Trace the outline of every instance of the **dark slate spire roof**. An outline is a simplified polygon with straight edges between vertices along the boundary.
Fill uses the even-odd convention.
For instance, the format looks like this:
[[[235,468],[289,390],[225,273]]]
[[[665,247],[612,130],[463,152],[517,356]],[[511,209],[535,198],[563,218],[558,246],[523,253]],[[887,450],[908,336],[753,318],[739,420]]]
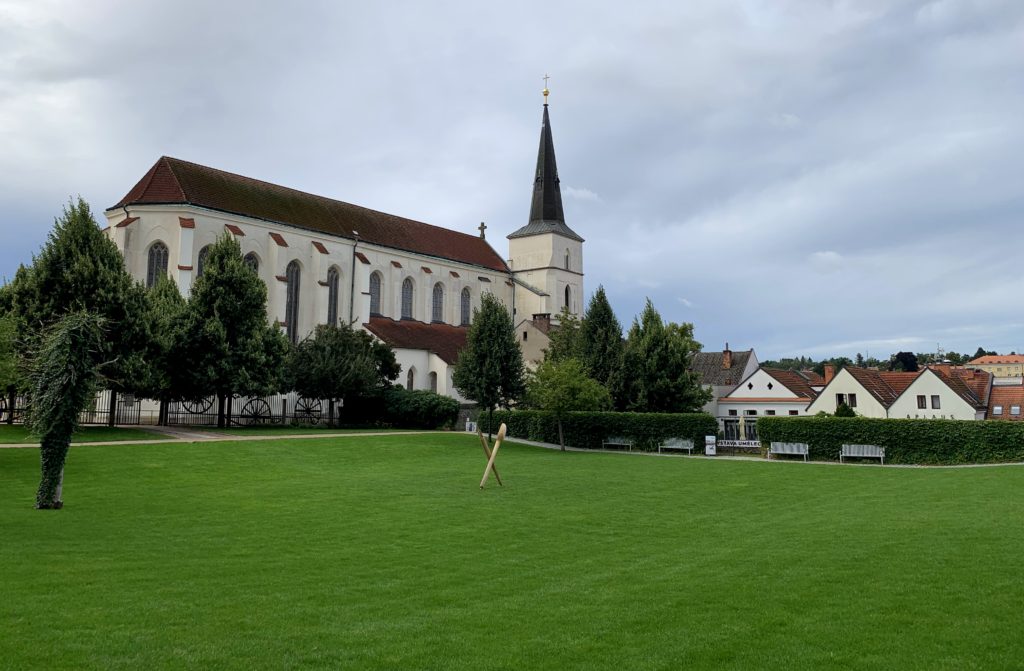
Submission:
[[[547,103],[544,103],[543,119],[529,223],[508,236],[509,239],[549,233],[554,233],[582,242],[582,238],[570,229],[565,222]]]

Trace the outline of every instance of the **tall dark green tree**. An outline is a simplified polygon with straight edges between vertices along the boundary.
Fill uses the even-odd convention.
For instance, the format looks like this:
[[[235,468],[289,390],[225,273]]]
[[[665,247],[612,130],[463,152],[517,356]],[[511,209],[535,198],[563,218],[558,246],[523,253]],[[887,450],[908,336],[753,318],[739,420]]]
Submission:
[[[376,357],[371,339],[345,325],[339,326],[319,325],[311,335],[300,342],[293,348],[287,359],[287,386],[306,398],[327,399],[329,404],[329,424],[333,425],[335,416],[335,402],[364,393],[379,385],[380,379]]]
[[[87,312],[75,311],[65,315],[48,327],[43,335],[36,340],[38,347],[31,361],[28,422],[31,429],[40,438],[41,452],[41,478],[36,499],[36,507],[40,509],[54,509],[63,507],[62,494],[64,467],[72,435],[77,426],[79,414],[95,395],[99,358],[104,350],[103,343],[105,336],[102,319]]]
[[[13,424],[13,412],[17,387],[21,381],[15,341],[16,333],[14,318],[0,311],[0,421],[5,421],[9,424]]]
[[[890,370],[894,371],[913,372],[917,372],[919,368],[919,364],[917,356],[912,352],[901,352],[894,354],[890,362]]]
[[[711,397],[711,391],[703,388],[696,373],[690,370],[693,355],[701,349],[701,345],[693,338],[693,324],[664,323],[649,298],[642,313],[634,322],[628,335],[623,354],[623,365],[615,379],[616,405],[624,410],[640,412],[697,412]]]
[[[23,357],[38,347],[42,334],[66,314],[80,310],[102,318],[107,334],[101,346],[100,359],[107,363],[102,370],[104,386],[112,390],[111,409],[116,405],[116,392],[137,390],[144,381],[148,370],[145,359],[149,337],[145,312],[144,288],[127,273],[122,258],[114,243],[99,228],[87,203],[80,198],[69,202],[50,234],[46,244],[30,266],[20,268],[11,284],[9,301],[19,334],[19,350]],[[109,418],[111,425],[116,419],[112,411]]]
[[[147,361],[149,370],[146,379],[145,396],[160,401],[159,424],[166,424],[168,405],[170,401],[189,397],[191,380],[187,371],[181,364],[187,357],[188,342],[185,331],[187,312],[187,303],[172,280],[165,276],[158,279],[155,285],[146,292],[147,316],[151,335]]]
[[[525,394],[524,367],[521,351],[516,341],[511,316],[503,304],[491,294],[483,293],[481,307],[476,311],[467,335],[467,344],[460,354],[453,373],[453,384],[464,397],[475,401],[491,415],[496,406],[508,407]]]
[[[227,424],[227,399],[236,394],[258,396],[276,392],[281,388],[284,358],[289,346],[283,334],[268,322],[266,309],[267,301],[267,287],[243,260],[239,244],[232,236],[225,234],[212,245],[206,258],[203,275],[194,282],[185,317],[184,336],[188,346],[181,366],[189,373],[188,388],[192,398],[216,395],[218,399],[218,427]]]
[[[621,366],[624,346],[622,334],[622,328],[613,311],[608,300],[603,286],[599,286],[589,302],[581,327],[580,339],[581,360],[589,376],[607,387]]]

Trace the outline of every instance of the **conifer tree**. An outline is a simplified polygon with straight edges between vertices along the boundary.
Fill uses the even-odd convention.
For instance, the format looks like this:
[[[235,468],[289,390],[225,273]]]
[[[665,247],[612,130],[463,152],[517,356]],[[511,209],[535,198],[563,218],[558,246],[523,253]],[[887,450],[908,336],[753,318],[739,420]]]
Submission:
[[[563,307],[558,318],[558,326],[549,332],[549,346],[545,351],[545,360],[560,361],[571,359],[581,359],[583,351],[581,321],[567,307]]]
[[[267,287],[243,260],[239,244],[231,235],[225,234],[210,247],[202,275],[194,282],[186,313],[184,330],[187,347],[181,369],[189,372],[187,388],[192,399],[216,394],[218,401],[218,426],[226,426],[227,399],[235,394],[260,396],[276,392],[280,388],[283,362],[288,346],[285,336],[267,322]]]
[[[176,283],[166,276],[162,276],[146,293],[147,315],[151,337],[147,360],[149,368],[144,396],[161,401],[158,424],[167,424],[167,406],[170,401],[188,397],[190,378],[182,365],[188,344],[185,331],[187,303],[179,291]]]
[[[476,311],[468,331],[466,347],[460,352],[453,374],[453,384],[464,397],[475,401],[489,412],[489,421],[496,406],[508,407],[525,394],[524,367],[521,351],[516,341],[511,316],[502,303],[490,293],[483,293],[480,309]]]
[[[703,388],[697,375],[690,368],[693,356],[702,347],[693,337],[693,324],[664,323],[649,298],[640,317],[634,320],[624,348],[623,365],[615,379],[616,403],[621,409],[639,412],[697,412],[711,397],[711,392]]]
[[[582,322],[580,337],[582,362],[589,376],[607,387],[622,364],[623,345],[622,328],[609,303],[603,286],[599,286],[589,303]]]

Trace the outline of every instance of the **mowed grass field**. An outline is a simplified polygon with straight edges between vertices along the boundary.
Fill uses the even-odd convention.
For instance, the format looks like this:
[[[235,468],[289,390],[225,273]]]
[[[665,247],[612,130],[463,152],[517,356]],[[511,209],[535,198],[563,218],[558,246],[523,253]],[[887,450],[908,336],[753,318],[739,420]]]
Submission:
[[[1024,665],[1024,468],[920,469],[769,463],[551,451],[507,443],[497,461],[506,486],[477,488],[485,460],[475,437],[457,434],[417,435],[302,440],[72,448],[66,470],[64,511],[34,511],[39,452],[29,449],[0,450],[0,669],[301,668],[420,669],[1002,669]]]
[[[74,434],[74,442],[81,442],[145,440],[157,440],[168,439],[169,437],[161,433],[132,428],[96,426],[82,426]],[[0,424],[0,444],[16,444],[38,442],[38,437],[31,434],[27,427],[20,424],[10,425]]]

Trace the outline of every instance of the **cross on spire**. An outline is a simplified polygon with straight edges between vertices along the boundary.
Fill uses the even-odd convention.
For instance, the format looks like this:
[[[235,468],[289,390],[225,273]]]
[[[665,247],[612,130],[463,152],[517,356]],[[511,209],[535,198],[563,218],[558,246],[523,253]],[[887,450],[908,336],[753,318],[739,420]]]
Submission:
[[[478,228],[480,232],[480,237],[481,239],[485,239],[485,231],[487,227],[485,223],[481,222],[479,227]]]
[[[547,105],[547,100],[549,93],[548,85],[549,75],[545,74],[543,78],[545,84],[544,88],[542,92],[544,97],[544,104]]]

